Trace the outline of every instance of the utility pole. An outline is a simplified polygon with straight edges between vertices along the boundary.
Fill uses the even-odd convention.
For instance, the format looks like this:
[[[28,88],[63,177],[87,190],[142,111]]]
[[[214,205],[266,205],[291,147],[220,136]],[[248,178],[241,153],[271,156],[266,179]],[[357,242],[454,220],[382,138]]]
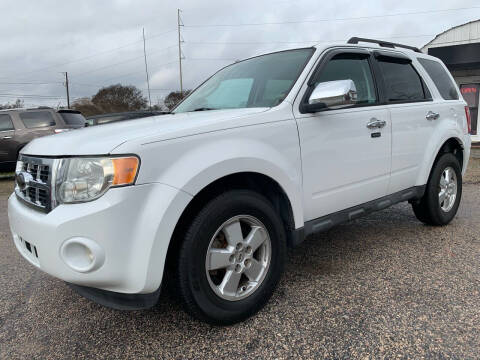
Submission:
[[[181,41],[182,43],[181,36],[180,27],[184,25],[181,22],[180,14],[181,10],[177,8],[177,14],[178,40],[178,44],[179,64],[179,68],[180,88],[180,94],[183,95],[183,88],[182,69],[182,58]]]
[[[152,107],[151,102],[151,98],[149,80],[148,69],[147,62],[146,51],[145,36],[145,32],[143,27],[142,31],[143,37],[144,59],[145,61],[145,66],[147,85],[148,90],[149,106],[150,111]]]
[[[69,90],[68,73],[69,72],[63,72],[63,73],[65,76],[65,83],[67,99],[67,108],[70,108],[70,103]]]

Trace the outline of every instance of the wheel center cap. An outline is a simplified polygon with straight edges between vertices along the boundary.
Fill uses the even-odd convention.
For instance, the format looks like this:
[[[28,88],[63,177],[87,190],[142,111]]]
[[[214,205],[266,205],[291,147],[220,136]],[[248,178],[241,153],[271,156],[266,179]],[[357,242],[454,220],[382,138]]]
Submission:
[[[243,261],[244,257],[243,253],[239,253],[237,256],[237,261],[239,262]]]

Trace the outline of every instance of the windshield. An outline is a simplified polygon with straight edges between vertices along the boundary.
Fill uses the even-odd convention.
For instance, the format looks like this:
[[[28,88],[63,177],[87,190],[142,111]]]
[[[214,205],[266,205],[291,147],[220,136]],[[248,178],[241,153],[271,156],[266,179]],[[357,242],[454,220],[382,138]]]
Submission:
[[[278,105],[285,98],[313,53],[314,48],[306,48],[275,53],[260,56],[233,64],[219,71],[198,88],[180,104],[173,112],[178,113],[194,111],[258,107],[272,107]]]

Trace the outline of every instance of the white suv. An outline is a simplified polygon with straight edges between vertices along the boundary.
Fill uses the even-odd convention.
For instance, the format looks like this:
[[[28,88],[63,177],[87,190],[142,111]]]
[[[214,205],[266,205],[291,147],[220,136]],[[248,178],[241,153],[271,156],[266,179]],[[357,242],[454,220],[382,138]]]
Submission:
[[[374,40],[353,38],[347,44],[311,47],[266,54],[235,63],[220,70],[196,89],[171,114],[89,128],[34,140],[22,150],[17,164],[15,193],[9,198],[9,219],[15,245],[23,256],[36,267],[67,282],[81,294],[102,304],[120,309],[137,309],[151,307],[157,302],[164,273],[175,285],[185,307],[192,315],[214,324],[229,324],[246,318],[262,308],[272,294],[282,274],[287,246],[296,246],[308,235],[402,201],[409,201],[418,219],[430,225],[447,225],[456,214],[461,199],[462,179],[469,158],[468,109],[448,71],[439,60],[406,46]]]

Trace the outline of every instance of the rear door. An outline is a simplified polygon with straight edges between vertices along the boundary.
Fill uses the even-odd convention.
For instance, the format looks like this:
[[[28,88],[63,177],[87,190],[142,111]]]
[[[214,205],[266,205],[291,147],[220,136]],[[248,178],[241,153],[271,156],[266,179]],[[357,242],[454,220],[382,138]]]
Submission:
[[[7,163],[16,162],[16,152],[15,131],[13,123],[11,118],[9,114],[0,114],[0,164],[4,165]]]
[[[429,140],[434,132],[434,128],[438,123],[434,120],[427,119],[430,112],[435,114],[437,108],[428,89],[417,68],[412,64],[412,60],[403,54],[390,51],[379,50],[374,52],[378,77],[381,81],[383,100],[386,104],[390,113],[392,128],[392,157],[390,182],[387,193],[391,194],[415,186],[420,167],[423,161]]]
[[[377,89],[371,67],[371,55],[367,50],[353,49],[336,49],[324,56],[311,79],[303,86],[302,99],[296,99],[294,110],[297,121],[301,148],[305,212],[305,220],[307,221],[377,199],[386,195],[390,170],[391,127],[388,110],[380,104]],[[357,104],[349,108],[337,109],[328,109],[315,113],[301,113],[300,105],[318,83],[336,80],[353,80],[357,91]],[[386,122],[382,128],[373,129],[368,127],[369,122],[378,120]]]

